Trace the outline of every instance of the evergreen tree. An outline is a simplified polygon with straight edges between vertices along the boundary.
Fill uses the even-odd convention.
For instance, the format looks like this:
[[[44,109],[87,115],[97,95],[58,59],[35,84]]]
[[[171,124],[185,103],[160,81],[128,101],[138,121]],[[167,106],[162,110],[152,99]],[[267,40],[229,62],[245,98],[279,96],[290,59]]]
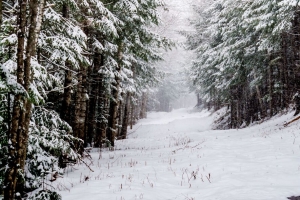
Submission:
[[[282,61],[287,55],[282,56],[282,43],[283,39],[282,34],[292,26],[292,16],[295,10],[296,1],[289,2],[276,0],[272,1],[228,1],[214,1],[207,10],[202,13],[195,24],[196,32],[194,35],[188,35],[189,44],[190,48],[195,50],[197,54],[197,59],[194,63],[191,72],[191,80],[196,87],[197,92],[201,93],[202,98],[207,102],[214,105],[215,108],[219,108],[220,103],[224,105],[229,105],[230,127],[239,127],[255,120],[262,119],[267,116],[272,116],[280,110],[284,108],[289,104],[291,97],[291,92],[287,92],[289,86],[285,77],[288,75],[284,67],[282,67]]]
[[[68,162],[74,163],[80,160],[84,145],[94,145],[98,147],[105,141],[112,145],[119,133],[125,139],[128,124],[132,123],[134,118],[145,117],[147,96],[146,92],[153,84],[157,83],[157,69],[153,66],[154,62],[161,59],[159,49],[169,47],[173,45],[168,40],[151,31],[153,26],[157,26],[159,22],[157,10],[163,3],[155,0],[139,1],[116,1],[110,2],[95,0],[77,1],[61,0],[57,1],[47,0],[35,0],[14,2],[9,0],[1,2],[0,35],[0,153],[1,157],[0,170],[0,184],[4,191],[5,199],[19,198],[29,191],[40,188],[45,177],[50,173],[61,173]],[[61,198],[54,192],[41,190],[29,198]],[[134,106],[139,109],[133,110]]]

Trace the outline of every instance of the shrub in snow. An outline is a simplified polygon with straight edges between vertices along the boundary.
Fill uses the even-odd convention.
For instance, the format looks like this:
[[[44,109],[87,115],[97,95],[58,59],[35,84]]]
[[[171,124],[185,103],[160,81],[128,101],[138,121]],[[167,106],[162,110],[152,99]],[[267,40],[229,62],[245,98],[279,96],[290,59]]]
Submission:
[[[57,193],[53,191],[47,190],[42,190],[38,192],[26,199],[31,200],[60,200],[62,199],[60,195]]]
[[[48,110],[41,106],[36,106],[33,110],[30,125],[28,145],[26,165],[24,175],[20,174],[22,178],[25,178],[25,185],[26,191],[31,191],[40,187],[43,181],[48,174],[57,172],[62,174],[62,169],[65,165],[59,162],[59,158],[61,157],[69,161],[76,161],[80,156],[76,149],[82,146],[83,141],[74,137],[69,134],[72,130],[70,126],[60,118],[56,112]],[[5,171],[8,160],[7,146],[10,144],[7,140],[8,130],[8,106],[7,95],[9,91],[13,100],[13,94],[14,94],[22,91],[15,82],[16,78],[14,69],[15,63],[12,61],[8,61],[1,65],[0,66],[0,147],[0,195],[2,192]],[[31,101],[37,104],[44,102],[45,93],[44,88],[48,88],[52,86],[47,82],[55,83],[53,77],[48,75],[45,69],[40,65],[34,62],[33,70],[35,70],[35,81],[31,88],[30,97]]]
[[[26,190],[32,190],[40,187],[42,183],[48,174],[52,174],[56,172],[62,173],[62,168],[66,166],[58,161],[64,162],[65,160],[72,161],[77,161],[80,157],[79,150],[83,143],[83,141],[69,134],[72,130],[70,126],[64,121],[60,119],[59,115],[54,111],[50,111],[42,107],[36,107],[33,112],[31,121],[26,164],[25,172],[26,186]]]

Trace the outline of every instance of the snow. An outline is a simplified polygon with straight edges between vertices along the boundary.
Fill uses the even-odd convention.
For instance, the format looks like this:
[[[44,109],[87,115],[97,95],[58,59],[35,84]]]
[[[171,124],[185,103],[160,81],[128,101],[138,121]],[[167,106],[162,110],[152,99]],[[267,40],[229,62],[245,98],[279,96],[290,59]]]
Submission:
[[[136,199],[153,200],[219,200],[275,200],[284,200],[288,197],[300,195],[300,143],[299,132],[300,122],[296,121],[287,127],[283,127],[284,122],[293,119],[292,113],[275,117],[265,123],[238,130],[212,130],[211,126],[214,118],[208,111],[194,112],[188,109],[181,109],[166,113],[148,113],[148,118],[142,120],[129,131],[129,139],[117,141],[115,151],[104,150],[100,153],[96,148],[91,154],[93,161],[86,161],[94,172],[89,171],[83,164],[68,168],[63,178],[60,178],[52,184],[55,188],[59,189],[64,200],[89,199],[132,200]]]

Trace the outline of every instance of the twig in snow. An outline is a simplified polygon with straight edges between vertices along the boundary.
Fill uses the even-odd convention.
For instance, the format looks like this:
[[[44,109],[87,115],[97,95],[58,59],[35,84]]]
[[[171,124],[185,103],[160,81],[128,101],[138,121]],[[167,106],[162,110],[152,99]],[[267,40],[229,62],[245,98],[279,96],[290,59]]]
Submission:
[[[211,178],[210,174],[210,172],[208,176],[206,176],[207,180],[211,183],[210,178]]]
[[[176,153],[176,151],[183,150],[187,148],[192,148],[192,149],[197,147],[205,142],[205,140],[203,140],[203,141],[198,143],[197,145],[193,146],[191,146],[187,145],[181,148],[179,148],[175,150],[171,151],[174,153]]]
[[[78,159],[88,167],[90,171],[94,172],[95,171],[90,168],[90,166],[82,159],[80,158]]]
[[[285,123],[283,126],[285,127],[294,122],[300,119],[300,116],[297,117],[290,121]]]

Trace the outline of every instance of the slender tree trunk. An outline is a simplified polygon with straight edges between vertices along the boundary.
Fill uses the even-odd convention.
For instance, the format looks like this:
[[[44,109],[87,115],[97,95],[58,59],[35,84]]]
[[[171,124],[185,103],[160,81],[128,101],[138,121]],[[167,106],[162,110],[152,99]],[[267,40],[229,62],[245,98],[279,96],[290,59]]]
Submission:
[[[99,85],[98,92],[99,96],[98,97],[97,103],[96,122],[97,120],[96,127],[96,146],[101,147],[103,141],[106,137],[107,128],[108,122],[107,123],[108,116],[109,102],[108,98],[107,89],[108,85],[106,81],[106,75],[102,73],[100,73],[98,74],[99,80]],[[101,65],[99,66],[103,66],[104,64],[104,59],[102,55],[101,60]]]
[[[115,75],[115,80],[113,84],[112,91],[112,100],[110,101],[109,118],[107,133],[108,140],[109,140],[112,146],[114,146],[114,143],[117,132],[117,126],[118,118],[117,120],[118,114],[119,98],[120,78],[118,74],[120,74],[121,70],[121,61],[123,57],[123,43],[122,41],[120,45],[119,45],[117,57],[118,57],[118,66],[116,70],[117,73]]]
[[[45,0],[33,0],[29,2],[29,7],[31,11],[31,15],[29,33],[26,49],[26,58],[24,66],[25,70],[25,87],[26,91],[29,91],[30,86],[33,80],[33,74],[31,71],[31,58],[36,57],[37,47],[38,38],[41,28],[43,15],[45,3]],[[28,99],[26,103],[26,111],[25,118],[26,132],[24,140],[25,145],[23,151],[23,160],[21,164],[21,168],[24,169],[26,157],[27,144],[28,140],[28,135],[31,113],[32,104]]]
[[[247,126],[248,126],[251,120],[250,109],[249,110],[250,100],[250,95],[249,86],[248,84],[244,87],[243,91],[244,101],[242,117],[243,122],[245,122]]]
[[[196,107],[199,108],[202,104],[202,100],[199,93],[197,95],[197,103]]]
[[[260,116],[262,120],[265,116],[265,112],[262,98],[261,91],[258,85],[255,86],[255,87],[257,95],[257,97],[259,102],[260,112]],[[254,70],[254,78],[257,79],[256,73]]]
[[[136,100],[137,104],[135,107],[135,114],[134,112],[135,121],[138,121],[140,118],[141,106],[142,102],[141,104],[141,98],[143,97],[139,96],[141,97],[137,97],[137,102]],[[167,106],[166,107],[167,109]]]
[[[283,104],[284,108],[287,108],[290,102],[289,101],[290,96],[289,87],[288,73],[289,69],[289,65],[288,56],[289,58],[288,51],[288,40],[289,40],[287,36],[289,34],[285,33],[284,36],[283,41],[284,39],[283,52],[284,50],[283,57],[282,73],[283,91]]]
[[[147,93],[145,92],[144,91],[141,97],[140,111],[139,118],[142,119],[147,117]],[[168,111],[170,111],[170,108],[168,108]]]
[[[131,93],[128,93],[126,96],[125,107],[124,111],[124,115],[122,125],[121,131],[120,136],[121,134],[121,139],[126,139],[127,137],[127,130],[129,122],[130,114],[130,103]]]
[[[135,111],[135,107],[132,101],[130,111],[130,129],[133,129],[133,125],[135,125],[135,124],[134,117],[135,119],[134,115]]]
[[[282,109],[283,109],[287,106],[285,106],[286,100],[286,92],[287,92],[285,87],[286,83],[284,78],[285,74],[285,70],[287,67],[287,60],[286,56],[287,56],[286,52],[287,48],[286,47],[287,42],[286,39],[286,32],[283,32],[281,36],[281,50],[280,54],[281,58],[281,62],[279,68],[280,73],[281,89],[280,107]]]
[[[80,139],[84,140],[86,145],[85,136],[85,128],[86,116],[87,100],[86,81],[86,68],[82,65],[78,74],[78,82],[76,95],[75,104],[75,113],[73,125],[73,132],[75,137],[79,137]]]
[[[67,123],[71,124],[71,108],[72,94],[73,86],[72,88],[73,73],[69,70],[65,70],[65,74],[64,89],[64,93],[62,105],[61,112],[61,118],[67,122]],[[72,67],[69,62],[66,62],[66,68],[72,69]]]
[[[117,132],[117,124],[118,118],[117,120],[118,112],[118,104],[119,106],[118,99],[118,88],[114,89],[112,95],[114,99],[110,101],[109,114],[108,126],[107,133],[107,137],[111,144],[111,146],[114,146],[114,143]],[[115,84],[115,88],[118,84],[118,82],[116,86]]]
[[[255,94],[250,94],[249,98],[249,102],[247,110],[248,110],[248,117],[245,119],[247,119],[247,123],[249,124],[253,122],[255,118],[255,106],[256,108],[255,102],[256,98],[255,100]]]
[[[73,125],[73,130],[74,136],[79,138],[83,140],[84,141],[84,145],[87,146],[86,130],[87,126],[86,124],[87,122],[88,100],[88,96],[87,71],[87,67],[82,64],[80,64],[79,73],[78,71],[77,77],[77,81],[78,81],[75,100],[75,109]],[[83,23],[84,27],[83,31],[87,36],[89,39],[90,33],[90,29],[88,25],[87,26],[86,22]],[[90,45],[88,45],[89,49]]]
[[[284,80],[284,71],[282,65],[282,63],[280,63],[278,69],[279,73],[280,87],[279,101],[278,104],[279,102],[278,108],[279,106],[280,110],[283,110],[285,107],[285,96],[284,83],[285,85]]]
[[[121,134],[122,128],[123,119],[125,114],[124,112],[125,108],[127,94],[122,92],[121,97],[122,95],[122,100],[119,101],[118,112],[118,118],[117,116],[118,122],[117,121],[118,127],[118,129],[117,136],[115,137],[119,138]]]
[[[87,135],[87,142],[91,144],[91,143],[93,139],[96,135],[96,114],[97,104],[99,97],[99,84],[100,76],[99,72],[102,62],[102,56],[99,52],[95,52],[93,66],[91,70],[90,81],[89,79],[90,85],[89,105],[88,115],[88,119],[87,124],[88,128]],[[98,144],[96,145],[99,146],[99,140],[98,142],[94,141]]]
[[[73,132],[73,136],[75,137],[79,137],[80,119],[80,113],[82,112],[81,109],[82,93],[81,89],[82,89],[81,85],[82,81],[82,75],[79,70],[77,75],[77,79],[78,83],[77,86],[75,98],[75,105],[74,118],[72,124]],[[84,137],[80,138],[83,139],[84,139]]]
[[[61,114],[61,118],[71,125],[72,120],[71,113],[71,108],[72,94],[73,86],[72,88],[73,72],[70,70],[73,70],[72,65],[69,61],[65,61],[65,66],[67,70],[65,70],[64,90],[64,94],[62,103]],[[64,3],[62,9],[62,16],[67,19],[69,18],[69,5],[66,3]]]
[[[6,173],[5,179],[4,200],[11,200],[15,199],[16,186],[18,179],[18,171],[22,169],[20,169],[20,156],[22,156],[18,154],[19,144],[18,146],[19,139],[19,135],[22,129],[20,122],[23,109],[20,105],[24,103],[24,99],[21,94],[16,94],[14,98],[13,107],[11,127],[10,138],[11,143],[9,150],[8,169]],[[25,0],[20,0],[20,9],[18,17],[18,37],[17,60],[17,66],[18,64],[17,73],[17,82],[22,85],[24,85],[24,59],[23,54],[25,50],[25,35],[26,13],[26,9],[27,5]]]
[[[0,2],[0,27],[2,24],[2,11],[3,9],[2,4],[2,0]]]
[[[236,128],[237,119],[236,118],[236,111],[237,113],[236,108],[236,104],[235,100],[231,100],[231,106],[230,104],[231,110],[230,109],[231,113],[230,117],[231,115],[231,120],[230,127],[231,129]]]
[[[21,176],[24,172],[27,148],[31,110],[32,105],[28,97],[23,94],[16,94],[14,100],[12,118],[10,137],[11,144],[9,147],[9,154],[8,169],[6,173],[4,182],[5,186],[4,195],[4,200],[12,200],[16,198],[20,198],[20,196],[23,192],[23,182]],[[40,31],[44,8],[45,1],[31,0],[27,5],[27,1],[20,0],[20,9],[18,19],[18,37],[17,60],[17,81],[25,90],[28,94],[33,75],[31,72],[31,60],[36,54],[36,48],[38,35]],[[26,14],[27,6],[29,4],[30,23],[25,56],[25,60],[24,62],[25,39]]]
[[[291,36],[292,40],[292,44],[291,44],[293,52],[293,59],[292,68],[294,76],[293,81],[293,90],[294,94],[291,94],[294,96],[295,110],[294,116],[299,114],[300,110],[300,93],[300,72],[299,68],[300,64],[300,57],[299,53],[300,49],[300,35],[299,37],[300,31],[300,12],[299,7],[295,12],[294,17],[295,15],[292,25],[293,34]]]
[[[269,101],[269,116],[272,117],[273,115],[273,100],[274,102],[273,95],[273,75],[272,77],[273,73],[273,69],[272,65],[269,65],[268,70],[268,79],[269,87],[268,85]]]
[[[236,127],[239,128],[241,126],[242,122],[242,114],[243,100],[243,96],[242,89],[243,85],[239,85],[238,87],[237,85],[236,94]]]
[[[230,101],[231,121],[230,128],[237,128],[237,120],[238,104],[238,100],[236,98],[237,94],[236,96],[236,88],[231,88],[230,91],[230,95],[231,99]]]

